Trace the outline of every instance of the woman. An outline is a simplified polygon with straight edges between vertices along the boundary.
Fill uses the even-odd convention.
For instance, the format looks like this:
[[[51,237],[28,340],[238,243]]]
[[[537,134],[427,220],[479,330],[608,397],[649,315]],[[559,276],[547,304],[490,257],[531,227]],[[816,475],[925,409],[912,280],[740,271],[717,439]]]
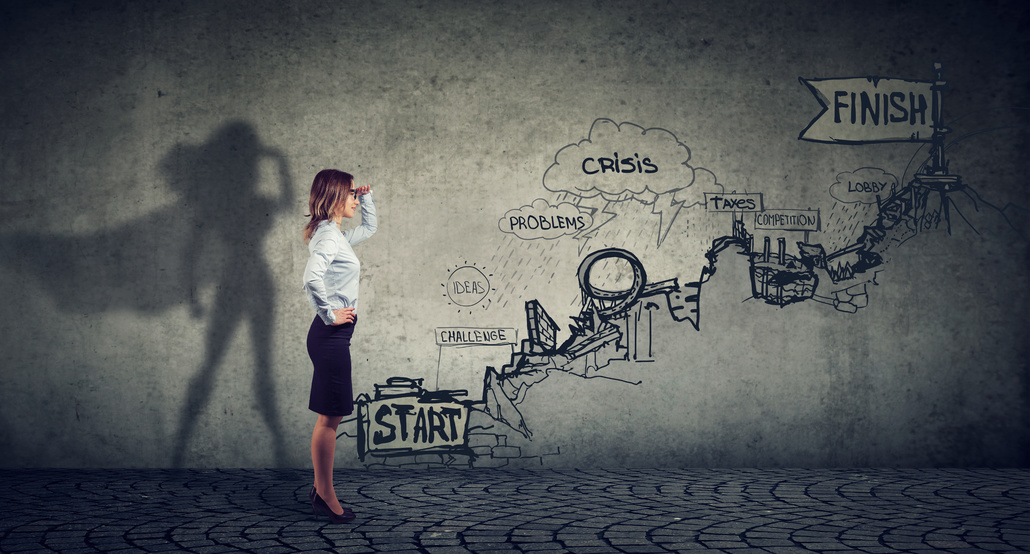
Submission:
[[[314,514],[325,513],[333,523],[341,523],[354,519],[354,512],[340,505],[333,488],[333,463],[337,428],[343,417],[353,412],[353,398],[351,380],[350,340],[356,323],[360,264],[352,248],[372,235],[378,226],[370,186],[355,188],[353,176],[343,171],[328,169],[319,172],[313,181],[309,201],[310,220],[303,231],[310,255],[304,271],[304,289],[316,314],[307,335],[307,348],[314,367],[309,403],[309,409],[319,414],[310,440],[315,483],[309,495]],[[340,223],[345,218],[352,218],[360,204],[362,222],[359,227],[341,232]]]

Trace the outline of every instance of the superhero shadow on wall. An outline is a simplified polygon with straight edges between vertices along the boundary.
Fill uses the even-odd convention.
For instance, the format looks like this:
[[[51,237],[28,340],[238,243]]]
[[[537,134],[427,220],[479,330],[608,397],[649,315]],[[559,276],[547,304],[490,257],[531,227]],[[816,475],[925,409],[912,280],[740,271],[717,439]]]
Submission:
[[[278,466],[287,464],[282,426],[277,410],[271,363],[274,326],[275,287],[261,246],[275,216],[291,205],[292,192],[286,159],[279,152],[260,143],[254,128],[247,122],[233,121],[224,124],[202,145],[179,144],[163,158],[160,168],[169,186],[179,195],[176,203],[120,225],[80,234],[50,235],[23,233],[4,238],[3,250],[18,271],[26,272],[58,305],[66,305],[72,297],[75,309],[90,313],[119,310],[154,315],[179,307],[187,307],[192,318],[207,325],[203,360],[190,381],[171,452],[172,466],[182,466],[197,420],[210,399],[216,372],[237,329],[244,323],[249,327],[254,359],[255,402],[271,432]],[[259,161],[269,157],[277,163],[281,187],[275,199],[259,194]]]
[[[284,437],[278,413],[271,368],[275,295],[275,287],[263,254],[263,241],[275,216],[292,205],[292,191],[287,162],[280,152],[260,144],[253,128],[247,123],[235,121],[224,126],[206,143],[200,146],[180,146],[164,159],[163,168],[169,181],[185,198],[193,220],[182,254],[191,312],[196,319],[204,316],[204,310],[197,298],[197,290],[212,279],[216,293],[209,310],[204,362],[190,382],[173,453],[173,466],[180,466],[199,413],[209,401],[215,372],[235,331],[241,323],[248,323],[255,358],[254,373],[255,394],[266,424],[272,433],[277,465],[287,465]],[[268,198],[258,193],[258,162],[266,156],[277,161],[281,187],[277,198]],[[203,250],[207,247],[221,248],[222,255],[214,266],[201,268]]]

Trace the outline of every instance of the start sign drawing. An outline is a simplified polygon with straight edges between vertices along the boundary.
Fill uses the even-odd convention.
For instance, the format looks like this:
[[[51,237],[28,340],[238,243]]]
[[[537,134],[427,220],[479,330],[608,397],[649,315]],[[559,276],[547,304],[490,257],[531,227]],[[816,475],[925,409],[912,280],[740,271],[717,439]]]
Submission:
[[[374,400],[358,404],[360,432],[359,445],[362,457],[367,454],[382,456],[417,453],[451,452],[467,450],[467,441],[469,406],[455,402],[427,402],[416,397],[408,396]]]

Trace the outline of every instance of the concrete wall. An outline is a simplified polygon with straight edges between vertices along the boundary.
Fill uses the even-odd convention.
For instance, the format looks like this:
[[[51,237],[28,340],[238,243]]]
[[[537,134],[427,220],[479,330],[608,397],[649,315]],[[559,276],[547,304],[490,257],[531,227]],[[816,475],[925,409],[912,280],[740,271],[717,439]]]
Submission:
[[[361,316],[353,347],[355,387],[368,420],[342,423],[337,466],[623,466],[1026,466],[1030,460],[1028,381],[1027,124],[1030,92],[1025,2],[747,2],[473,2],[197,1],[176,2],[33,2],[7,9],[0,52],[0,291],[0,447],[3,466],[306,466],[313,414],[306,409],[311,370],[303,340],[313,314],[299,288],[307,251],[300,237],[311,179],[318,169],[337,166],[374,188],[381,229],[362,246]],[[926,142],[877,142],[883,123],[850,124],[848,86],[900,86],[931,96],[936,61],[950,87],[943,93],[947,168],[924,166],[932,150]],[[845,145],[798,139],[822,108],[804,81],[869,76],[890,80],[833,82]],[[819,215],[809,232],[758,228],[755,211],[719,211],[715,197],[760,201],[767,215]],[[650,158],[657,172],[587,174],[599,157]],[[912,105],[886,94],[891,125],[911,125]],[[563,213],[572,229],[528,229]],[[401,405],[411,406],[407,441],[401,436]],[[804,240],[827,255],[801,257]],[[602,302],[583,289],[621,293]],[[847,192],[862,183],[882,183],[873,192]]]

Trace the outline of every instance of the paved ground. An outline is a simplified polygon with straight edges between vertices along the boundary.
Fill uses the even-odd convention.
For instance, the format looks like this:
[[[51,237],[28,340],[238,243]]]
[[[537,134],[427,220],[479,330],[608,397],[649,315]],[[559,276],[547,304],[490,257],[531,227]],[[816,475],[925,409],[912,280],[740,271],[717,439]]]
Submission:
[[[0,471],[0,552],[58,551],[245,552],[411,552],[447,554],[473,552],[683,552],[707,549],[730,552],[999,552],[1030,551],[1030,470],[547,470],[462,469],[425,471],[391,470],[349,470],[336,472],[337,493],[359,516],[354,522],[337,526],[313,517],[307,498],[311,476],[308,470],[32,470]]]

